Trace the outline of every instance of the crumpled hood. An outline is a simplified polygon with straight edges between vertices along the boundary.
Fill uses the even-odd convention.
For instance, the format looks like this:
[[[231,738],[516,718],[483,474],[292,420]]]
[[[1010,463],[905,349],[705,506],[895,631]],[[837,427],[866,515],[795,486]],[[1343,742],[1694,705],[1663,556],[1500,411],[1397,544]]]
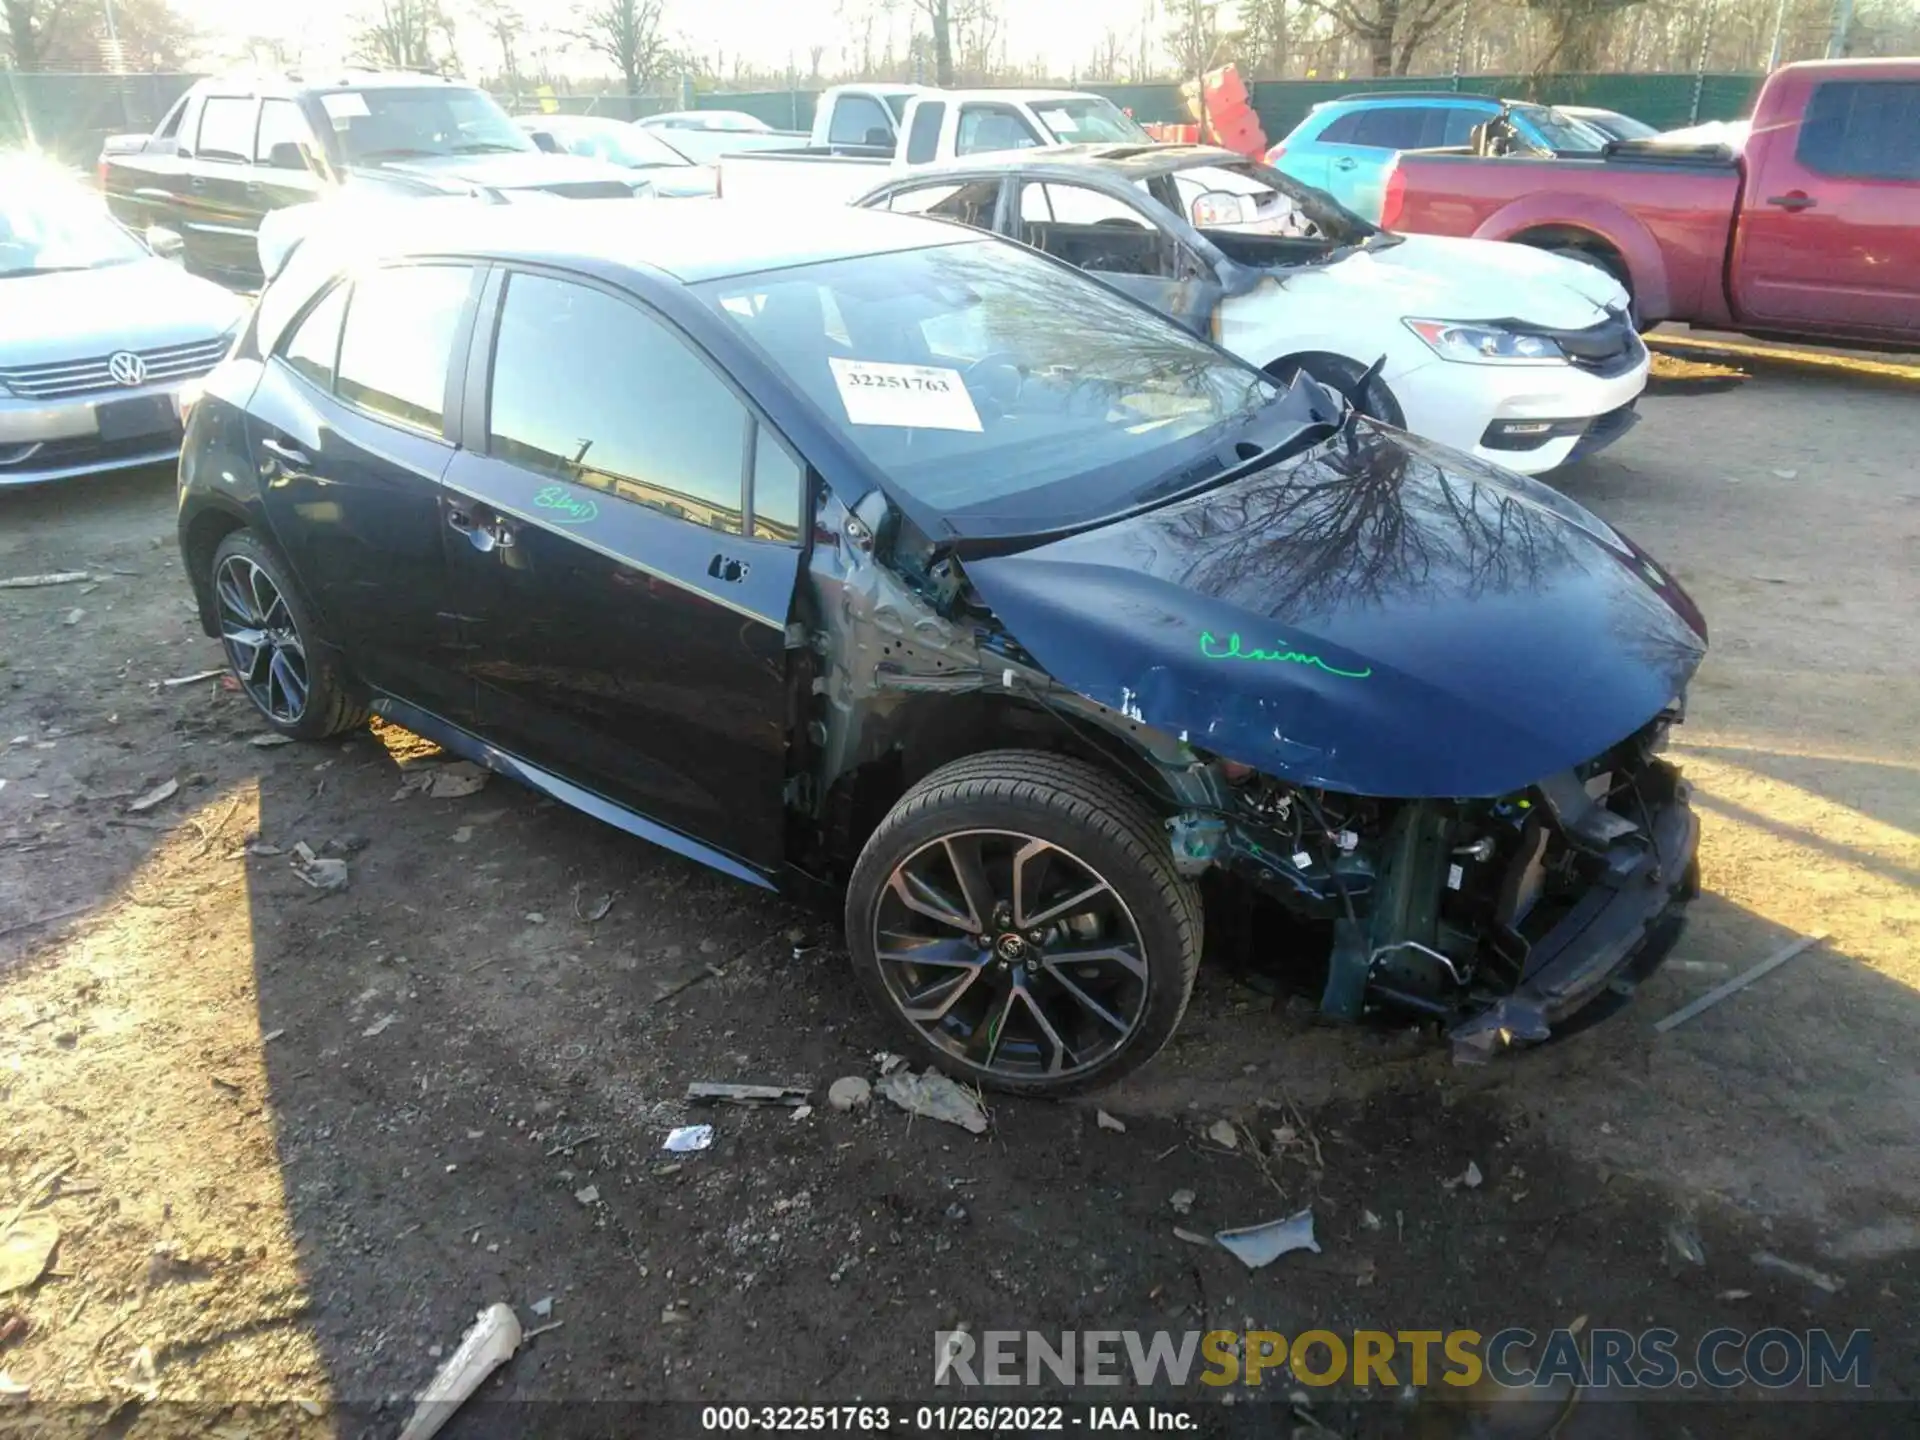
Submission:
[[[1355,253],[1330,269],[1340,281],[1368,291],[1368,306],[1410,317],[1463,321],[1517,319],[1554,329],[1578,329],[1603,322],[1609,305],[1625,311],[1629,301],[1621,285],[1598,268],[1532,247],[1506,242],[1407,234],[1396,244]]]
[[[574,195],[615,197],[632,192],[634,178],[623,168],[598,159],[530,150],[524,152],[403,158],[355,168],[355,178],[378,181],[404,177],[435,189],[462,189],[473,185],[503,191],[538,190]]]
[[[0,279],[0,368],[96,358],[122,349],[144,350],[210,340],[230,331],[246,315],[246,303],[210,281],[187,275],[180,267],[156,258],[84,270]]]
[[[1506,795],[1600,753],[1638,729],[1683,691],[1706,649],[1706,627],[1693,603],[1664,571],[1610,527],[1545,486],[1364,421],[1346,436],[1188,500],[1016,554],[965,561],[973,586],[1018,643],[1062,685],[1139,721],[1293,783],[1373,796],[1405,798]]]

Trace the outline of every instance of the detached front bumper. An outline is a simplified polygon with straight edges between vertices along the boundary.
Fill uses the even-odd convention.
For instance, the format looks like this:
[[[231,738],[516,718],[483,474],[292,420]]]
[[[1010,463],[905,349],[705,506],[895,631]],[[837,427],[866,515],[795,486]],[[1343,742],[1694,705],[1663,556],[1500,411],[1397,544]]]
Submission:
[[[183,436],[183,388],[197,386],[197,379],[117,392],[101,397],[26,400],[0,396],[0,487],[36,484],[177,461]]]
[[[1482,1011],[1448,1030],[1458,1058],[1480,1060],[1513,1043],[1546,1040],[1554,1028],[1608,995],[1623,999],[1665,959],[1682,930],[1685,905],[1699,894],[1698,849],[1700,825],[1689,803],[1690,787],[1675,775],[1669,796],[1651,814],[1649,827],[1613,843],[1606,852],[1604,869],[1574,905],[1528,947],[1518,986]]]

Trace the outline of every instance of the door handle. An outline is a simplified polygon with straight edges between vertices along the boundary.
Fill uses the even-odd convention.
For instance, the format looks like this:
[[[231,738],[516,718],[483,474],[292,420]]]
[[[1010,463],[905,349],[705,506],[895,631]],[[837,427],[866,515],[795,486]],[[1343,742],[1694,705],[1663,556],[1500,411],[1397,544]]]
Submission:
[[[497,548],[512,548],[516,542],[517,527],[502,517],[495,515],[489,520],[479,519],[474,513],[450,504],[447,509],[447,522],[450,528],[463,535],[474,548],[482,553],[488,553]]]
[[[1344,171],[1351,171],[1357,167],[1357,160],[1351,157],[1341,157],[1334,162],[1335,168]]]
[[[205,178],[198,175],[190,175],[188,181],[188,185],[191,190],[197,191],[201,191],[206,188],[207,182]]]
[[[1794,191],[1785,195],[1770,197],[1765,202],[1769,205],[1781,208],[1790,212],[1797,212],[1815,207],[1818,203],[1815,198],[1799,191]]]
[[[260,440],[261,448],[278,461],[286,465],[303,468],[311,465],[311,459],[306,453],[295,446],[269,436]]]

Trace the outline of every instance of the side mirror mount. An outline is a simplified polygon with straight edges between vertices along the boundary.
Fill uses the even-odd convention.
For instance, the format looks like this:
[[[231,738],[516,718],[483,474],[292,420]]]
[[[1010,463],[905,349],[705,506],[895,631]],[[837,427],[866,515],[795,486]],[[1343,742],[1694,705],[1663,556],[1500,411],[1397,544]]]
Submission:
[[[544,130],[530,131],[532,141],[537,149],[548,154],[558,154],[563,153],[563,148],[552,133]]]
[[[871,127],[866,132],[863,144],[873,147],[890,148],[895,145],[895,137],[891,132],[882,127]]]
[[[271,146],[268,154],[267,163],[270,168],[293,171],[304,171],[309,168],[305,150],[298,142],[284,141]]]

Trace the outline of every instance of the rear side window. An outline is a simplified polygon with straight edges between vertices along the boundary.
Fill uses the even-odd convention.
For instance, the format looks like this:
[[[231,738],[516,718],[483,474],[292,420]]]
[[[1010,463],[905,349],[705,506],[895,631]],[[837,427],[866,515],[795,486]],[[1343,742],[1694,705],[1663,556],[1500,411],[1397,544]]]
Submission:
[[[1800,128],[1796,156],[1801,165],[1818,173],[1839,177],[1906,180],[1920,179],[1920,81],[1848,81],[1823,83],[1815,86]]]
[[[338,354],[341,323],[346,310],[349,284],[343,282],[335,285],[295,328],[283,345],[281,354],[288,366],[322,390],[332,390],[335,362]]]
[[[992,231],[1001,183],[995,179],[958,184],[946,183],[923,186],[895,193],[889,201],[889,209],[897,213],[919,214],[953,221],[980,229]]]
[[[1359,144],[1359,127],[1363,112],[1351,111],[1335,117],[1323,128],[1317,138],[1321,143],[1340,144]]]
[[[446,388],[454,339],[471,286],[472,272],[467,266],[400,266],[368,272],[355,280],[340,346],[335,391],[341,398],[377,416],[437,435],[442,429]]]
[[[836,145],[857,145],[891,143],[893,123],[888,111],[879,101],[864,95],[842,95],[835,100],[827,142]]]
[[[155,132],[155,138],[165,140],[177,138],[181,122],[187,103],[187,97],[181,97],[167,114]]]
[[[1436,107],[1390,106],[1360,112],[1357,144],[1395,150],[1415,149],[1440,143],[1445,131],[1445,111]],[[1430,132],[1434,137],[1430,142],[1426,137]]]
[[[937,157],[939,136],[944,119],[945,105],[942,101],[923,103],[915,110],[908,141],[907,162],[913,164],[929,162]]]
[[[244,162],[250,159],[253,148],[257,102],[249,98],[210,97],[204,102],[194,151],[197,157]]]
[[[632,305],[598,290],[538,275],[514,274],[508,283],[495,346],[489,418],[489,453],[502,460],[726,533],[740,534],[748,410],[723,381],[677,334]],[[782,522],[797,521],[797,504],[783,504]],[[770,484],[778,449],[767,440]]]

